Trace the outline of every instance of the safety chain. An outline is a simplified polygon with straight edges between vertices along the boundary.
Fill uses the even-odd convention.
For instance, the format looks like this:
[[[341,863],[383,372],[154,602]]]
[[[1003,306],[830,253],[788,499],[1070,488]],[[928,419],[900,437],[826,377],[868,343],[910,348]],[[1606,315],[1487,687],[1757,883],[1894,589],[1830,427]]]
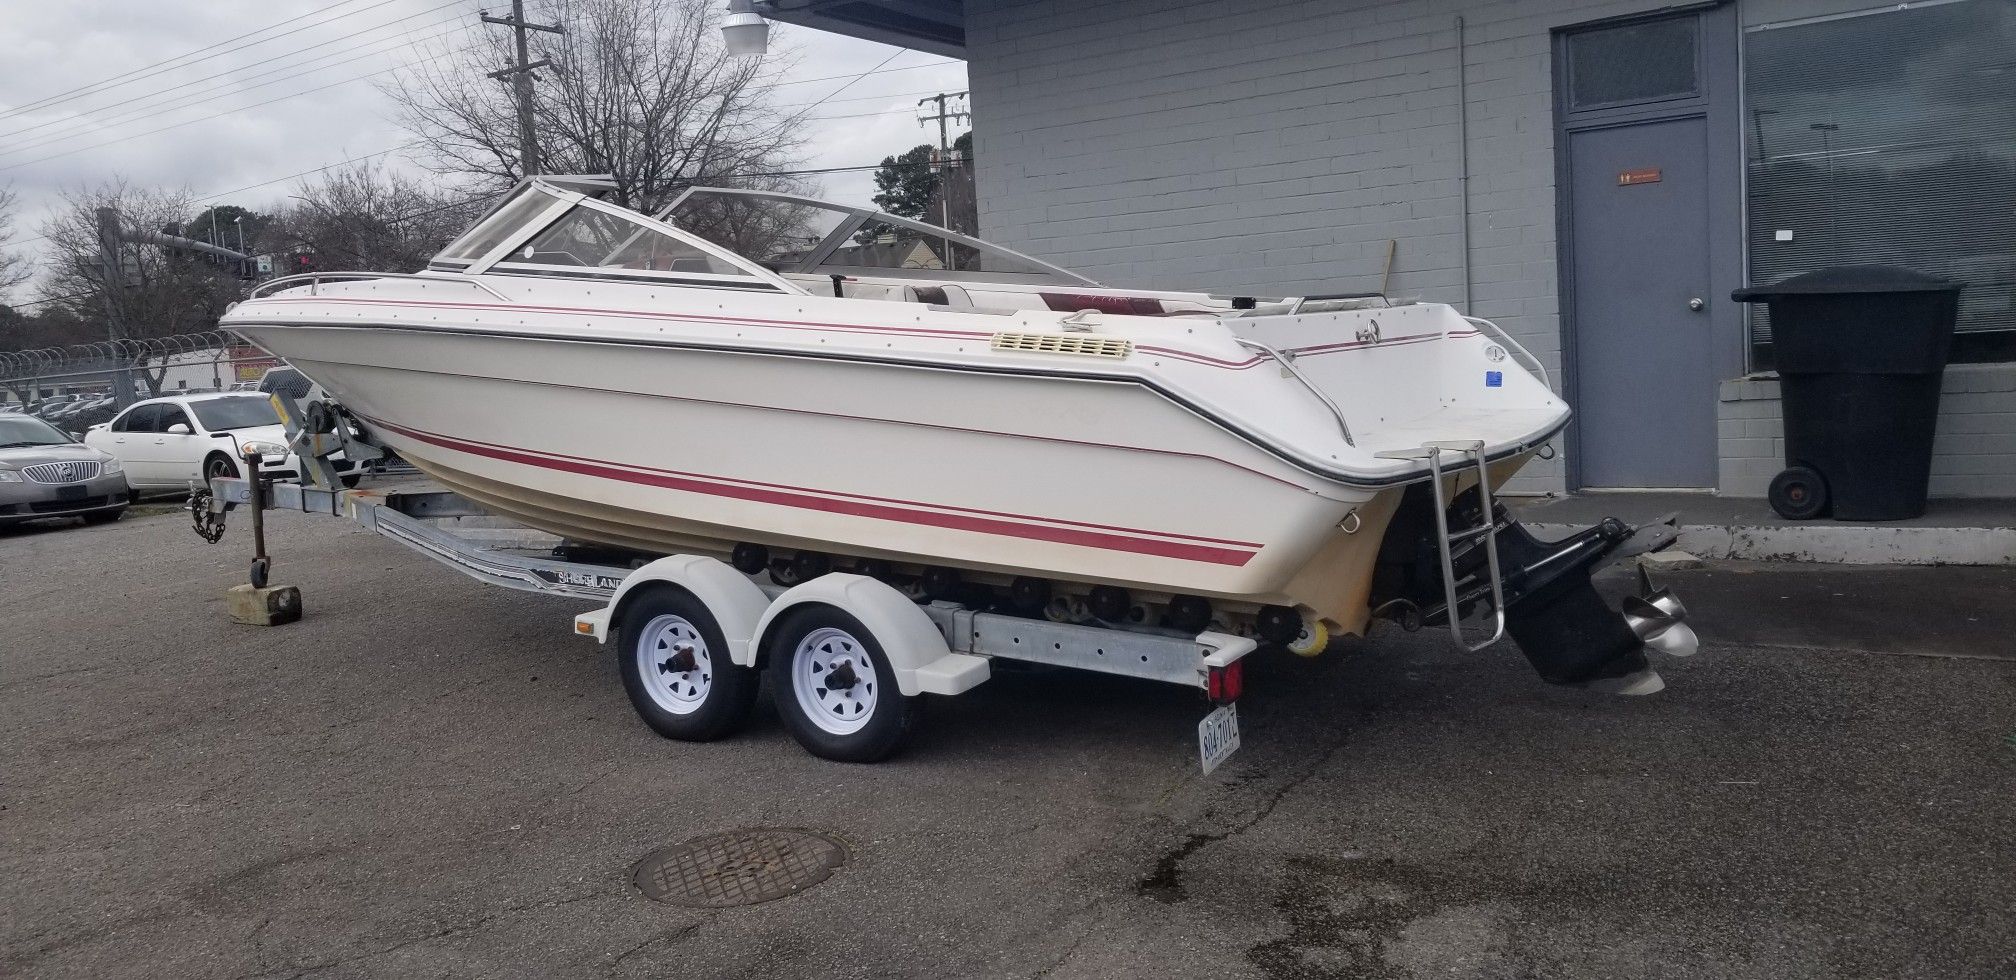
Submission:
[[[225,515],[221,512],[213,512],[211,508],[212,493],[208,488],[193,490],[189,496],[187,506],[191,514],[193,528],[196,534],[208,543],[217,543],[224,536],[226,529]]]

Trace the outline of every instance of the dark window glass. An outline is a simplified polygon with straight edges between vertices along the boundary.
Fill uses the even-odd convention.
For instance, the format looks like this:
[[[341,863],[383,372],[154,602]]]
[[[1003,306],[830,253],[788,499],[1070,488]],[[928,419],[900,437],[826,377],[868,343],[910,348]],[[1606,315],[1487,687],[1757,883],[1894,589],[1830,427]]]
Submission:
[[[270,400],[263,397],[231,397],[192,402],[192,408],[202,422],[206,431],[214,432],[278,424],[280,419]]]
[[[1764,285],[1833,265],[1892,264],[1964,282],[1958,327],[1964,334],[2016,331],[2016,107],[2016,5],[2000,0],[1964,1],[1754,30],[1745,35],[1748,250],[1751,282]],[[2010,344],[1982,337],[1956,341],[1954,360],[2006,360]],[[1753,364],[1768,366],[1770,336],[1767,310],[1752,305]]]
[[[1570,108],[1577,109],[1687,97],[1699,92],[1697,51],[1698,17],[1678,18],[1590,30],[1570,35],[1567,42],[1569,68]]]
[[[158,405],[141,405],[129,410],[113,427],[113,431],[132,432],[159,432],[158,421],[160,414]]]
[[[186,414],[178,408],[168,405],[160,406],[159,431],[165,433],[173,426],[179,424],[190,427],[192,432],[194,431]]]

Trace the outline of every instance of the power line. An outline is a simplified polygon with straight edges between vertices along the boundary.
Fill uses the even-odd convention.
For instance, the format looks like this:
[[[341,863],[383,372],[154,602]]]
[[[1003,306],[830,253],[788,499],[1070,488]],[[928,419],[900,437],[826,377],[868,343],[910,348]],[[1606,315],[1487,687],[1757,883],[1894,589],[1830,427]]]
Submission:
[[[265,72],[248,75],[242,75],[245,70],[317,49],[327,44],[378,31],[412,18],[408,17],[396,20],[324,42],[309,45],[263,60],[156,90],[146,98],[150,99],[208,81],[229,76],[233,77],[233,81],[224,85],[212,86],[193,94],[202,97],[231,90],[242,90],[245,82],[295,68],[304,68],[309,64],[355,50],[384,44],[389,41],[397,42],[390,50],[395,50],[401,44],[419,42],[398,38],[377,38]],[[81,123],[88,129],[93,122],[102,122],[91,118],[88,114],[117,106],[120,110],[120,117],[151,111],[144,100],[138,107],[130,103],[108,105],[82,111],[77,115],[47,121],[0,134],[0,139],[16,136],[51,126]],[[416,31],[429,29],[462,19],[459,13],[449,17],[410,29]],[[357,60],[352,58],[310,70],[316,71]],[[185,95],[171,98],[165,101],[174,101],[189,97]],[[388,53],[382,50],[373,54]],[[443,35],[437,34],[427,39]]]
[[[807,109],[822,104],[863,79],[878,72],[897,57],[909,52],[909,49],[900,48],[888,57],[869,70],[855,76],[836,88],[820,99],[808,105]]]
[[[394,68],[352,77],[256,103],[118,138],[58,152],[0,167],[2,173],[30,165],[164,132],[281,102],[363,80],[393,73],[398,68]]]
[[[331,22],[391,4],[399,0],[381,0],[371,6],[300,26],[273,36],[243,44],[187,61],[182,60],[232,41],[271,29],[267,28],[221,42],[160,62],[94,83],[0,114],[0,119],[9,118],[29,111],[140,81],[179,67],[184,67],[291,35]],[[451,0],[421,13],[428,13],[456,4],[462,0]],[[338,3],[314,12],[319,13],[345,4]]]
[[[313,174],[318,173],[418,146],[426,141],[415,140],[410,142],[372,153],[358,156],[336,163],[245,186],[192,199],[189,204],[201,203]]]
[[[86,290],[79,292],[60,296],[48,297],[32,300],[17,304],[0,303],[0,306],[5,306],[17,311],[26,307],[88,297],[94,295],[95,290]]]
[[[104,120],[80,119],[81,124],[68,131],[47,134],[22,144],[10,147],[3,153],[9,155],[58,144],[81,137],[99,134],[142,119],[156,120],[163,115],[211,102],[218,96],[210,92],[198,92],[168,99],[176,105],[141,106]],[[253,85],[221,87],[218,91],[236,89],[229,94],[237,95],[318,73],[347,64],[394,53],[404,47],[438,39],[464,29],[457,27],[427,37],[403,41],[391,47],[286,75]],[[378,72],[371,72],[350,79],[368,78],[386,71],[394,71],[413,63],[409,61]],[[204,121],[197,118],[186,123]]]
[[[401,65],[381,71],[372,72],[263,101],[160,127],[150,130],[42,156],[0,167],[0,173],[34,164],[168,131],[319,92],[353,82],[393,73],[406,66]],[[858,81],[880,72],[886,64],[909,49],[900,49],[875,67],[851,77],[849,81],[819,100],[802,104],[806,112],[795,113],[786,121],[864,118],[891,114],[909,110],[897,109],[880,112],[840,116],[815,116],[806,114],[812,108],[823,104]],[[20,148],[26,150],[62,142],[69,137],[57,137]],[[893,95],[866,98],[897,97]],[[271,84],[287,79],[275,79]]]

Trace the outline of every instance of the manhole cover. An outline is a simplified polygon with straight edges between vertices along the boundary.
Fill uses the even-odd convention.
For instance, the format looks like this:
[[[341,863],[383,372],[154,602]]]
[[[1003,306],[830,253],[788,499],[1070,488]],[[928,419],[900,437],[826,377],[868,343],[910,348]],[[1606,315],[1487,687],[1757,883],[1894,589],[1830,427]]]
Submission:
[[[847,860],[845,846],[833,838],[808,831],[781,829],[754,829],[711,835],[649,853],[635,867],[633,880],[646,896],[659,901],[691,907],[715,908],[755,904],[789,896],[825,880]]]

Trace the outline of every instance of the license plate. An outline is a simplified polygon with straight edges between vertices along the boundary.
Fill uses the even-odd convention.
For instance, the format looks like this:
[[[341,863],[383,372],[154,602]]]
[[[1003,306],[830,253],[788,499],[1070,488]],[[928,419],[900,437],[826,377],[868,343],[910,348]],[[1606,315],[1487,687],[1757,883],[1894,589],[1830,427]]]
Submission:
[[[56,493],[59,500],[69,500],[80,499],[87,496],[87,487],[82,483],[57,487]]]
[[[1239,749],[1240,741],[1236,705],[1229,704],[1216,709],[1199,722],[1198,735],[1203,772],[1207,775]]]

